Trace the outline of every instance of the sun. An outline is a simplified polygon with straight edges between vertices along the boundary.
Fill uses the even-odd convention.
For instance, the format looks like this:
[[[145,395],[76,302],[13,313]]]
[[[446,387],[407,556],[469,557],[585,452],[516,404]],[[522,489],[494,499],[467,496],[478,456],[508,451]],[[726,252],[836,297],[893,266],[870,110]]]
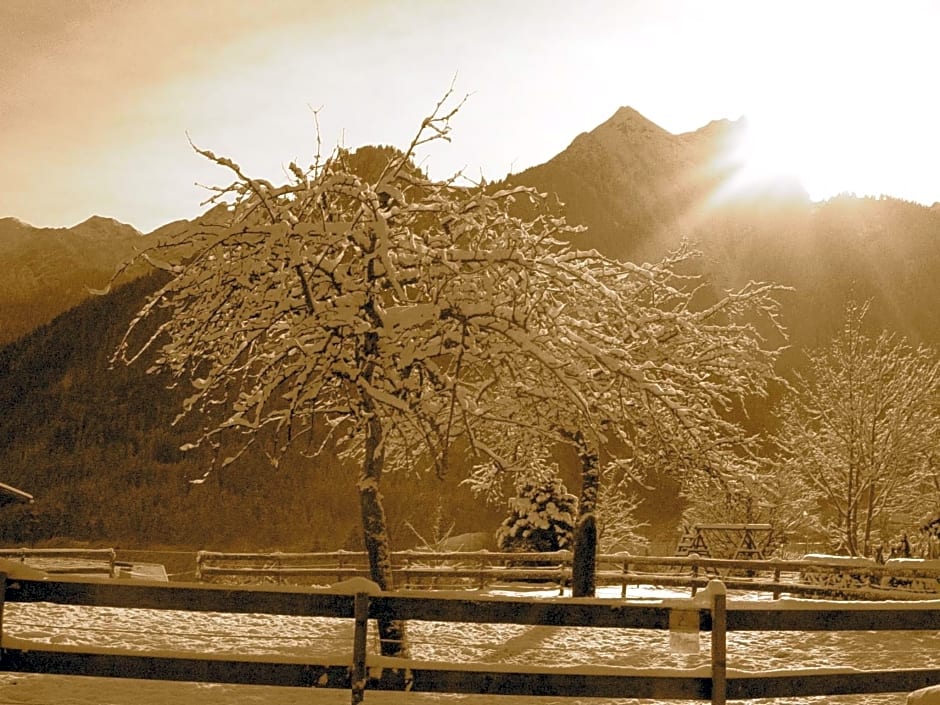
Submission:
[[[726,198],[758,193],[764,195],[775,192],[794,193],[795,188],[815,201],[823,200],[844,192],[875,193],[881,180],[869,147],[867,160],[858,145],[866,143],[864,139],[851,133],[851,122],[849,118],[827,121],[816,115],[776,113],[772,115],[743,116],[721,164],[730,175],[721,195]]]
[[[770,130],[765,126],[745,118],[740,135],[733,149],[731,156],[732,161],[740,165],[737,172],[739,179],[747,184],[799,176],[803,147],[797,137],[778,130]]]
[[[764,195],[781,191],[807,190],[808,177],[814,172],[821,173],[822,165],[812,163],[812,150],[806,135],[772,122],[743,116],[737,123],[725,154],[721,158],[721,166],[729,175],[720,195],[727,199],[756,194]]]

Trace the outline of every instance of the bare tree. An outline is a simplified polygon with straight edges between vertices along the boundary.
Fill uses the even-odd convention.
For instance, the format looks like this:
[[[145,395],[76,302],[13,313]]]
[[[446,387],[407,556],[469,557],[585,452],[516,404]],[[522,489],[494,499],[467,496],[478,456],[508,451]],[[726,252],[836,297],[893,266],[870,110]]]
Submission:
[[[279,186],[246,175],[236,162],[203,149],[196,151],[236,175],[231,186],[217,188],[212,202],[227,204],[228,222],[193,228],[150,247],[139,256],[171,274],[133,320],[115,358],[130,362],[155,349],[155,370],[165,370],[194,386],[182,413],[203,413],[208,425],[193,444],[231,448],[231,435],[244,439],[220,465],[235,463],[246,448],[264,439],[275,465],[289,446],[304,442],[313,454],[331,446],[359,468],[359,502],[372,579],[383,589],[393,589],[387,525],[379,488],[384,472],[398,468],[446,472],[452,440],[467,437],[472,451],[498,460],[504,448],[479,442],[478,430],[492,424],[484,409],[501,415],[508,407],[505,395],[520,383],[545,389],[560,382],[566,393],[552,396],[582,411],[588,408],[565,348],[548,344],[557,327],[548,324],[565,303],[567,283],[581,276],[582,262],[558,238],[573,231],[543,197],[525,187],[492,192],[483,185],[433,182],[411,165],[415,149],[430,140],[447,139],[453,110],[443,108],[449,94],[423,123],[412,143],[371,180],[358,176],[341,149],[305,170],[291,163],[289,183]],[[380,620],[383,653],[401,653],[403,626]],[[531,199],[535,215],[526,221],[510,214],[514,198]],[[156,321],[156,333],[142,323]]]
[[[622,468],[619,462],[608,462],[602,470],[596,510],[597,520],[597,536],[598,550],[604,553],[623,551],[635,553],[648,547],[650,541],[638,531],[649,524],[639,520],[636,515],[642,501],[636,491],[639,486],[635,481],[630,468]]]
[[[935,351],[885,332],[873,339],[862,331],[868,305],[853,304],[847,306],[843,328],[827,347],[809,354],[809,371],[796,382],[795,391],[784,404],[778,441],[784,453],[783,472],[798,475],[818,493],[825,524],[836,545],[854,555],[871,555],[877,540],[885,541],[886,520],[893,514],[911,514],[930,483],[930,458],[940,434],[940,418],[937,401],[940,390],[940,362]]]
[[[475,268],[492,254],[466,250],[465,243],[492,225],[492,213],[502,213],[510,191],[487,196],[482,189],[457,188],[452,182],[432,183],[411,164],[415,148],[430,140],[448,138],[450,116],[440,103],[404,153],[395,153],[373,182],[362,178],[348,166],[348,155],[341,149],[305,170],[290,164],[290,181],[282,187],[246,176],[236,162],[199,148],[197,152],[236,175],[233,184],[219,188],[212,202],[228,203],[228,223],[194,228],[151,247],[140,256],[172,275],[134,318],[116,357],[129,363],[151,349],[158,350],[155,367],[191,382],[194,391],[183,412],[225,413],[188,447],[207,444],[230,448],[232,434],[244,439],[220,465],[234,463],[245,449],[262,439],[272,444],[271,460],[276,464],[288,446],[304,442],[313,454],[331,446],[359,468],[359,502],[372,579],[383,589],[393,589],[386,518],[379,488],[385,470],[405,466],[445,471],[449,443],[455,433],[463,352],[468,349],[465,324],[458,312],[473,306],[482,294]],[[379,620],[383,654],[402,652],[403,625]],[[160,320],[155,334],[142,333],[146,319]]]

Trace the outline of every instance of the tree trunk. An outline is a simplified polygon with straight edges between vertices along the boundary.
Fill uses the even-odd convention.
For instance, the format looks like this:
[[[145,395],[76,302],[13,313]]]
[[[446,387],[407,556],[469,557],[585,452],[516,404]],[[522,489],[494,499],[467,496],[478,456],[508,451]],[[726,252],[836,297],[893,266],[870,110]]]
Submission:
[[[581,515],[577,524],[574,543],[572,565],[572,597],[595,597],[596,585],[596,559],[597,531],[595,514],[591,514]]]
[[[368,556],[371,578],[384,592],[394,589],[387,523],[379,487],[384,465],[384,452],[382,448],[383,432],[380,420],[373,415],[368,421],[365,443],[365,454],[359,487],[361,516],[365,547]],[[377,619],[382,656],[406,656],[405,623],[379,615]]]
[[[594,597],[596,588],[596,571],[597,531],[595,515],[600,478],[598,453],[589,447],[582,434],[578,432],[574,436],[581,462],[581,475],[582,483],[579,501],[579,518],[575,531],[573,546],[572,575],[572,597]]]
[[[872,479],[869,484],[866,506],[865,521],[863,535],[863,540],[862,555],[870,557],[872,554],[871,537],[876,511],[875,481]]]

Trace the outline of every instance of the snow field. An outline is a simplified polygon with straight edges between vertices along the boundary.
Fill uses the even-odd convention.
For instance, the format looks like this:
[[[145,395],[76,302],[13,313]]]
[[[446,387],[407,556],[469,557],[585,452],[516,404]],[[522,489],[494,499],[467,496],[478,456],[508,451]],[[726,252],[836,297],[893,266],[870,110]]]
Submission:
[[[258,614],[245,615],[56,605],[47,603],[7,603],[4,615],[4,645],[51,644],[67,647],[94,647],[135,651],[159,651],[182,655],[211,654],[220,656],[269,655],[291,658],[338,653],[349,659],[352,649],[352,620],[290,617]],[[556,667],[564,666],[693,669],[709,667],[709,635],[701,634],[699,654],[675,653],[670,647],[669,631],[421,622],[409,623],[412,659],[423,661]],[[865,669],[940,666],[940,635],[932,632],[730,632],[727,639],[730,671],[757,671],[846,667]],[[272,705],[348,703],[349,691],[182,683],[25,674],[0,674],[0,705],[11,703],[93,705],[215,705],[223,703],[264,703]],[[664,701],[476,696],[366,692],[366,704],[457,702],[466,705],[535,703],[545,705],[660,703]],[[906,693],[880,696],[850,696],[752,701],[769,705],[807,705],[811,703],[900,705],[906,702]],[[627,596],[631,599],[667,600],[685,593],[634,589]],[[557,596],[557,591],[493,592],[497,594]],[[731,594],[731,600],[758,598]]]

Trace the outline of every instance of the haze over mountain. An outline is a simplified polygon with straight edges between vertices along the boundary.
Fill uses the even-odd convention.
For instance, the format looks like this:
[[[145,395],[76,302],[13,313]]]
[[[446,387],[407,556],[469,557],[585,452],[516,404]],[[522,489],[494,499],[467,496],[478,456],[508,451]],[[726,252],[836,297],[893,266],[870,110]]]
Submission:
[[[675,135],[659,127],[632,108],[624,107],[594,130],[578,135],[567,149],[549,161],[509,177],[511,181],[535,186],[545,192],[557,194],[565,204],[569,222],[587,225],[589,230],[579,239],[578,243],[613,256],[659,255],[664,246],[674,246],[678,236],[689,235],[688,229],[707,209],[720,207],[722,195],[741,166],[736,146],[744,136],[746,121],[717,120],[696,131]],[[809,203],[808,197],[796,183],[775,181],[764,184],[753,184],[726,198],[736,202],[772,199]]]
[[[41,326],[0,351],[0,479],[36,495],[34,506],[11,509],[0,540],[22,542],[62,535],[89,540],[201,544],[212,526],[212,547],[263,545],[310,549],[311,527],[330,527],[318,549],[354,545],[355,523],[335,505],[352,495],[345,476],[326,458],[314,474],[304,459],[270,475],[262,452],[247,457],[242,465],[197,487],[186,481],[200,476],[206,457],[178,453],[186,429],[169,428],[183,392],[166,392],[166,381],[145,377],[145,366],[108,371],[108,358],[131,314],[157,282],[153,275],[68,310],[107,280],[133,249],[169,230],[189,227],[186,221],[173,222],[145,236],[117,221],[96,217],[70,229],[37,229],[10,218],[0,219],[0,249],[9,273],[0,283],[0,344]],[[940,208],[893,199],[844,196],[814,204],[792,180],[737,183],[742,165],[729,157],[746,126],[742,122],[716,121],[696,131],[674,136],[630,108],[622,108],[596,129],[577,136],[569,147],[550,161],[507,178],[555,194],[565,203],[569,222],[589,226],[575,244],[624,259],[656,260],[688,236],[704,251],[700,270],[721,287],[763,279],[794,287],[781,296],[792,345],[782,372],[801,362],[800,349],[825,343],[838,327],[845,300],[872,298],[871,326],[898,331],[916,341],[940,345]],[[488,530],[499,514],[473,503],[452,477],[428,493],[418,512],[413,487],[384,488],[400,548],[414,542],[405,521],[426,535],[432,533],[436,513],[456,519],[455,531]],[[358,154],[362,169],[373,170],[388,148],[363,148]]]

